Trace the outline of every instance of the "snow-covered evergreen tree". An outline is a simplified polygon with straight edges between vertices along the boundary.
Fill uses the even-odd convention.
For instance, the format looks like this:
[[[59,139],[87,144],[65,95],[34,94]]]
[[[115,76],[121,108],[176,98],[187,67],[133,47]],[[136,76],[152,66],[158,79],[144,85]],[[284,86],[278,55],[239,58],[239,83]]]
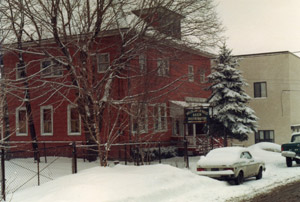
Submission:
[[[232,57],[231,52],[224,44],[221,48],[220,53],[216,61],[216,65],[212,69],[212,73],[208,77],[211,84],[209,88],[212,92],[209,102],[213,107],[213,116],[209,123],[209,133],[218,136],[224,137],[225,145],[227,147],[227,138],[234,138],[243,141],[248,139],[248,134],[256,131],[256,124],[257,118],[254,112],[247,104],[251,98],[244,92],[243,87],[248,84],[243,79],[241,73],[237,68],[239,64],[236,58]]]

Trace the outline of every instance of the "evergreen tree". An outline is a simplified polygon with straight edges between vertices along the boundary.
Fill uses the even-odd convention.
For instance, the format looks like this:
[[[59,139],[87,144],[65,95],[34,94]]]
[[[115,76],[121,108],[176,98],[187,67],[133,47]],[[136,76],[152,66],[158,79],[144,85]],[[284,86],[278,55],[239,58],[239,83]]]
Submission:
[[[209,102],[213,107],[213,115],[208,124],[209,126],[209,134],[224,137],[224,145],[227,146],[227,138],[234,138],[243,141],[248,139],[248,134],[256,131],[256,124],[257,118],[254,112],[247,104],[251,98],[244,92],[243,87],[248,84],[243,79],[241,73],[237,68],[239,64],[236,58],[232,57],[231,52],[224,44],[221,48],[220,53],[216,61],[216,65],[212,69],[212,73],[208,77],[211,84],[209,88],[212,92]]]

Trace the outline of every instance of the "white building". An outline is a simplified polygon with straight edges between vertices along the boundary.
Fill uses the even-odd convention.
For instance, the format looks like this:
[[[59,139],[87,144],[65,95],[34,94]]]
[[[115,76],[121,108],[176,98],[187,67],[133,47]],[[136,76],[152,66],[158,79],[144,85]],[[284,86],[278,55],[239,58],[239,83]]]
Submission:
[[[241,55],[235,57],[241,58],[239,62],[242,74],[249,86],[245,88],[247,94],[253,98],[250,102],[250,107],[255,111],[258,118],[258,132],[255,134],[250,134],[248,141],[240,143],[246,146],[265,141],[280,144],[288,142],[293,131],[300,131],[300,58],[291,52],[286,51],[284,52],[260,53],[261,54]]]

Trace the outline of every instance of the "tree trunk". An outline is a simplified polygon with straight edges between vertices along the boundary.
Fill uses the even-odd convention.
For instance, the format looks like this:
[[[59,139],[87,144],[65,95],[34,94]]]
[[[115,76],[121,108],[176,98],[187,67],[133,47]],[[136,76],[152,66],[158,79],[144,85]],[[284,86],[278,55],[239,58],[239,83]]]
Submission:
[[[224,132],[223,130],[224,134],[224,144],[223,142],[225,148],[226,147],[228,146],[228,139],[225,127],[224,128]]]

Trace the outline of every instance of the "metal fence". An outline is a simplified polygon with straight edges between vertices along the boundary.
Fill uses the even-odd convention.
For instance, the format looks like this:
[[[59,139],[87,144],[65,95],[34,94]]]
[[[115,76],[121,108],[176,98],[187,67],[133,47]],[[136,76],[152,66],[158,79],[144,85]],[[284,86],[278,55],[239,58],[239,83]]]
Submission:
[[[91,155],[97,155],[97,151],[95,145],[86,145],[81,142],[37,142],[34,148],[31,142],[9,142],[9,144],[1,145],[1,192],[2,198],[4,201],[7,195],[26,188],[39,185],[57,178],[64,175],[77,173],[80,170],[99,165],[97,161],[92,164],[87,162]],[[111,164],[120,164],[144,165],[160,163],[165,159],[179,155],[172,142],[149,142],[145,143],[131,143],[113,144],[109,158]],[[185,155],[180,164],[189,167],[188,161],[187,142],[183,146]]]

